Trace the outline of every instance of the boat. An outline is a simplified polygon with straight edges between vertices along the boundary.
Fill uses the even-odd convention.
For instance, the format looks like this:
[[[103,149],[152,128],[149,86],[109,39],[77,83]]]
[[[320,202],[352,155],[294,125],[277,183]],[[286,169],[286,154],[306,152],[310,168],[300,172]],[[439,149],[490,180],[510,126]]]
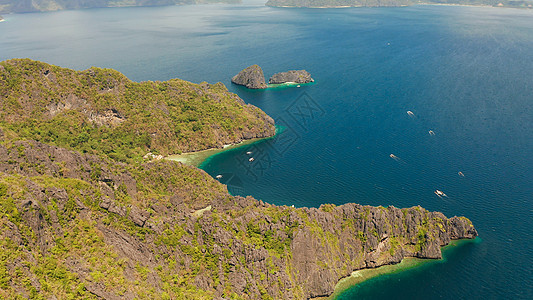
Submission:
[[[215,177],[216,179],[220,179],[224,176],[220,174]]]
[[[464,177],[465,176],[460,170],[458,173],[459,176]]]
[[[253,162],[254,160],[254,158],[252,157],[248,159],[250,160],[248,161]]]
[[[245,153],[248,155],[252,154],[252,151],[249,151]]]
[[[435,190],[435,192],[434,192],[437,196],[442,197],[447,197],[447,195],[443,192],[439,190]]]
[[[435,132],[431,130],[429,130],[429,133],[431,136],[435,136]]]
[[[407,114],[412,117],[414,117],[415,116],[413,112],[409,110],[408,112],[407,110]]]

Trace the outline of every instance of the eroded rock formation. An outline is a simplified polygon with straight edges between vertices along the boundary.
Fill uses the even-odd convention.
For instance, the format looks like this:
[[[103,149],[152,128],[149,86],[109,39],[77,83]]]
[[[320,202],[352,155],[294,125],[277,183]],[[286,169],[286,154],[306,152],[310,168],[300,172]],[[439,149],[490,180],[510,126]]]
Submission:
[[[305,70],[289,70],[291,71],[277,73],[272,76],[269,80],[269,84],[279,84],[291,82],[292,83],[307,83],[314,82],[314,81],[311,77],[310,73],[309,73]]]
[[[232,82],[236,84],[244,86],[251,89],[263,89],[267,88],[267,87],[262,69],[257,65],[253,65],[244,69],[232,78]]]

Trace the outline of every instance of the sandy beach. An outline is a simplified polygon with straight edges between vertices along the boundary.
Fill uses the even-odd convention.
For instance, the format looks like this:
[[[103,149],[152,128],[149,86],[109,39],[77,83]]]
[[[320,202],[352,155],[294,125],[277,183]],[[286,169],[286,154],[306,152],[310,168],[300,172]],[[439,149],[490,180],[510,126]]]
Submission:
[[[225,151],[238,148],[262,141],[274,138],[278,134],[283,130],[276,125],[276,134],[271,137],[261,138],[257,138],[246,140],[236,144],[224,145],[224,148],[213,148],[195,152],[190,152],[186,153],[167,156],[165,159],[167,159],[181,162],[185,164],[193,166],[198,167],[207,159],[212,156]]]

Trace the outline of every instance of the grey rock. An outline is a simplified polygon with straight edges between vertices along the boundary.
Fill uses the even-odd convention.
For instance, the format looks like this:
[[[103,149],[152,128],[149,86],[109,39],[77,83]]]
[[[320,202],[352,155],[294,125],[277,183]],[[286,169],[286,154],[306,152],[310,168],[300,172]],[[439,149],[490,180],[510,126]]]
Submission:
[[[265,81],[263,72],[261,68],[257,65],[253,65],[244,69],[232,78],[232,82],[236,84],[245,86],[251,89],[263,89],[267,88]]]
[[[291,82],[298,83],[307,83],[314,82],[314,79],[312,79],[310,73],[309,73],[305,70],[291,70],[287,72],[275,73],[269,80],[270,85],[271,84],[279,84]]]

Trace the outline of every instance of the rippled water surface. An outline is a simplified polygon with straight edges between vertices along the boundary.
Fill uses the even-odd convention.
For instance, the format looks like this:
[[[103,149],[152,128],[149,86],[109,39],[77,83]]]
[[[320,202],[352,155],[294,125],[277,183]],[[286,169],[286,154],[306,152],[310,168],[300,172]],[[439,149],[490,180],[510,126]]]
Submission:
[[[362,204],[404,207],[419,205],[449,215],[465,215],[473,221],[481,236],[480,242],[465,244],[450,252],[446,261],[369,281],[346,292],[341,299],[411,299],[444,298],[533,299],[533,157],[533,11],[485,8],[419,6],[406,8],[352,9],[279,9],[251,5],[235,6],[216,5],[146,8],[98,9],[39,14],[6,15],[6,22],[0,23],[0,59],[27,57],[77,69],[93,66],[116,68],[134,80],[165,80],[176,77],[196,82],[222,82],[248,102],[258,106],[275,118],[284,130],[276,139],[220,154],[205,162],[202,168],[213,175],[222,174],[232,193],[253,196],[272,203],[300,206],[318,206],[323,203],[357,202]],[[317,84],[297,88],[254,91],[231,85],[230,78],[245,66],[258,63],[267,75],[290,69],[307,69],[313,76]],[[441,199],[433,194],[437,188],[449,196]]]

